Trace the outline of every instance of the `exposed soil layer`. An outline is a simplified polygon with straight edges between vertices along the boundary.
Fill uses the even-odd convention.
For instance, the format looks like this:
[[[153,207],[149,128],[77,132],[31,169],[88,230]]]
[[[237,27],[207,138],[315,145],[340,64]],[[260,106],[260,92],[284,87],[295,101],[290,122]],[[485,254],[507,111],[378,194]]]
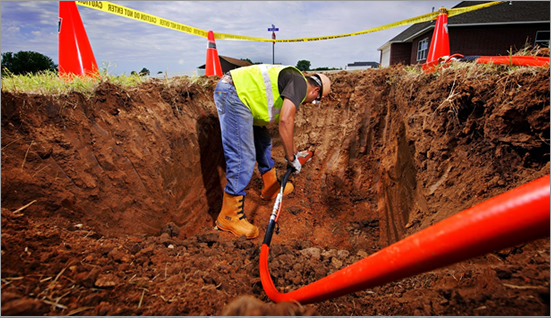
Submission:
[[[60,96],[2,92],[2,176],[2,266],[2,315],[146,315],[167,316],[190,315],[408,315],[549,315],[549,238],[537,240],[363,291],[306,306],[294,303],[272,304],[263,291],[258,268],[260,247],[274,202],[260,200],[261,178],[256,170],[247,191],[245,211],[249,220],[261,228],[258,239],[248,240],[214,229],[225,183],[225,165],[216,110],[212,96],[218,77],[193,80],[182,78],[174,81],[154,80],[128,90],[108,82],[100,84],[92,97],[76,93]],[[410,235],[481,202],[549,173],[550,91],[549,68],[470,67],[449,69],[435,74],[421,74],[400,66],[386,69],[331,73],[333,93],[319,107],[306,105],[299,111],[295,129],[296,148],[314,150],[315,156],[292,181],[296,191],[284,198],[279,235],[274,235],[270,252],[270,271],[279,290],[285,292],[305,286]],[[286,167],[277,127],[270,127],[274,140],[273,155],[280,177]]]

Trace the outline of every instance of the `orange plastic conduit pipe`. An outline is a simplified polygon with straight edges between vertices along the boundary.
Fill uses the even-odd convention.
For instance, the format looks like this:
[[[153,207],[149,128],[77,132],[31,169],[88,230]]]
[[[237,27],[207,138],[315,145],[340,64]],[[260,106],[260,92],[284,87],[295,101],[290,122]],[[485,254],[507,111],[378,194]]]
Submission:
[[[262,284],[267,295],[273,302],[296,301],[302,304],[314,303],[370,288],[418,274],[491,252],[549,236],[550,230],[550,175],[543,177],[483,202],[412,235],[324,278],[289,293],[280,293],[274,285],[269,273],[268,264],[269,242],[262,245],[260,259],[260,275]]]
[[[487,64],[491,63],[496,64],[515,65],[528,66],[538,66],[543,67],[545,66],[549,67],[550,63],[550,57],[528,56],[481,56],[475,61],[479,64]]]

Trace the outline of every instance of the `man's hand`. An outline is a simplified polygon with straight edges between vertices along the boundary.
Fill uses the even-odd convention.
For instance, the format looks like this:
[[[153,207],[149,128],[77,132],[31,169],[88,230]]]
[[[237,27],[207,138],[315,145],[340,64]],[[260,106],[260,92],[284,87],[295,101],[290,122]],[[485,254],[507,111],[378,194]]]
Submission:
[[[300,171],[302,166],[297,156],[295,155],[294,154],[294,159],[293,161],[289,161],[286,159],[288,167],[292,167],[294,170],[294,174],[298,174]]]

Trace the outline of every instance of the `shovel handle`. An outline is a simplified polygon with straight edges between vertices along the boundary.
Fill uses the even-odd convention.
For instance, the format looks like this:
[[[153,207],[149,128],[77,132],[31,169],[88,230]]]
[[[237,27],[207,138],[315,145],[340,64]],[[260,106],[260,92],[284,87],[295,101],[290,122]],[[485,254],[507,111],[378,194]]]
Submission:
[[[283,191],[288,180],[291,174],[294,170],[294,168],[292,167],[288,167],[286,172],[283,177],[281,182],[281,186],[280,191]]]
[[[279,215],[279,212],[281,208],[283,194],[285,186],[291,174],[295,168],[289,167],[284,175],[282,179],[281,184],[280,190],[277,196],[267,229],[265,235],[263,243],[269,247],[271,240],[277,219]]]

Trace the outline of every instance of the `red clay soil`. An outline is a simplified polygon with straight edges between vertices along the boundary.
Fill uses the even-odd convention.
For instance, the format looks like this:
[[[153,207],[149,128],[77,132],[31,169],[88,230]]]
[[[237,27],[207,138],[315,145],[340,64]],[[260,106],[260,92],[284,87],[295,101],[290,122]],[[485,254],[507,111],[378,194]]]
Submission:
[[[59,96],[1,91],[2,181],[1,239],[2,315],[152,316],[207,315],[317,315],[343,316],[408,315],[549,315],[550,251],[549,238],[533,241],[363,291],[314,304],[272,303],[264,293],[258,273],[260,248],[273,204],[260,199],[261,178],[256,170],[247,192],[245,210],[249,220],[261,229],[258,239],[248,240],[213,229],[225,185],[225,167],[217,115],[212,96],[218,78],[180,79],[174,81],[154,80],[129,89],[105,81],[91,97],[76,93]],[[456,68],[428,75],[399,66],[375,70],[331,73],[333,92],[320,106],[306,105],[299,111],[295,131],[297,148],[314,150],[315,156],[297,176],[290,177],[296,191],[284,198],[279,232],[272,240],[269,264],[274,283],[282,293],[293,290],[324,277],[424,228],[495,196],[549,173],[550,89],[549,68],[516,68],[479,66]],[[282,148],[276,127],[272,127],[276,165],[281,177],[285,168]]]

